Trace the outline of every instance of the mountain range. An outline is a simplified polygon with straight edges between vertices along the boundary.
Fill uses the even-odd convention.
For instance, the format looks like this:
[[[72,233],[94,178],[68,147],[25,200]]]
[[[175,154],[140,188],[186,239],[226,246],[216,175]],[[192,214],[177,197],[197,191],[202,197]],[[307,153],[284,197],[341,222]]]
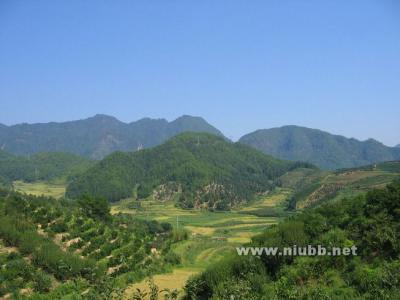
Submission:
[[[41,152],[59,151],[64,152],[68,152],[92,159],[100,159],[109,154],[115,151],[133,151],[142,148],[152,147],[162,143],[171,137],[182,132],[190,131],[195,132],[206,132],[222,136],[221,132],[209,124],[203,119],[199,117],[187,116],[182,116],[171,122],[164,119],[156,119],[144,118],[135,122],[127,123],[122,122],[115,118],[110,116],[99,114],[93,117],[81,120],[57,123],[56,122],[32,124],[28,124],[24,123],[11,126],[7,126],[0,124],[0,149],[15,154],[26,155]]]
[[[281,159],[297,161],[305,161],[316,165],[323,169],[335,169],[355,167],[372,164],[378,162],[395,160],[400,159],[400,148],[388,147],[377,141],[372,139],[361,141],[354,139],[332,134],[319,130],[296,126],[284,126],[277,128],[258,130],[240,138],[239,142],[249,145],[265,153]]]
[[[184,115],[170,122],[164,119],[155,119],[145,118],[129,123],[124,123],[113,117],[101,114],[82,120],[56,123],[56,122],[32,124],[20,124],[9,126],[0,124],[0,149],[19,155],[28,155],[40,152],[67,152],[93,159],[101,159],[116,151],[134,151],[159,145],[176,135],[183,132],[206,132],[220,136],[224,136],[218,129],[206,122],[203,118]],[[263,129],[247,134],[240,138],[239,142],[255,148],[267,154],[286,160],[309,162],[323,169],[332,169],[349,168],[372,164],[378,162],[400,159],[400,146],[388,147],[373,139],[363,141],[332,134],[319,130],[296,126],[284,126],[279,128]]]

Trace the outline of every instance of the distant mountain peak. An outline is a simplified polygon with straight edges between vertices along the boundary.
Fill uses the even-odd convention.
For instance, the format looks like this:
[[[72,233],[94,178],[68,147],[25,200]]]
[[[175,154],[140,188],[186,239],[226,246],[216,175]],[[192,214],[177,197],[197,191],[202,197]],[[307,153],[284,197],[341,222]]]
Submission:
[[[97,114],[92,117],[87,118],[86,120],[107,121],[119,122],[123,123],[121,121],[116,118],[116,117],[104,114]]]

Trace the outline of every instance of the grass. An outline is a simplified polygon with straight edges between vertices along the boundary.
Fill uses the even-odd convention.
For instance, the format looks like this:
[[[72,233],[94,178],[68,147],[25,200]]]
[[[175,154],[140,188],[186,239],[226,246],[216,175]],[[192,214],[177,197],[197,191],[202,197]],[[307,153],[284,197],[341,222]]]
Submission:
[[[50,196],[58,199],[59,198],[63,197],[65,194],[65,184],[63,183],[55,183],[41,182],[37,182],[29,183],[21,181],[14,181],[13,186],[15,190],[24,193],[39,196],[43,195],[46,196]]]

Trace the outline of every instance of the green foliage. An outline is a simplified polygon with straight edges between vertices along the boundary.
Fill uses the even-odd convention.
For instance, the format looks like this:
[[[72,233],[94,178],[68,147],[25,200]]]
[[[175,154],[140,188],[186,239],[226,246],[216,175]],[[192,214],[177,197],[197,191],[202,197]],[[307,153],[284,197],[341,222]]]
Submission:
[[[32,299],[121,299],[122,288],[134,280],[139,280],[148,275],[180,262],[179,257],[170,250],[172,239],[172,226],[169,224],[138,220],[128,215],[110,215],[108,201],[86,196],[78,201],[56,200],[52,198],[24,195],[14,192],[0,190],[0,249],[4,245],[15,251],[7,256],[0,254],[0,297],[8,293],[18,294],[23,289],[28,287],[34,291]],[[157,246],[158,254],[152,256],[150,248]],[[73,285],[70,281],[77,281]]]
[[[50,180],[63,177],[66,178],[82,172],[89,168],[93,163],[93,162],[75,155],[67,153],[56,152],[40,153],[28,157],[11,155],[0,150],[0,182],[3,182],[3,185],[8,182],[16,180],[23,180],[29,182],[40,180]]]
[[[86,215],[91,218],[98,218],[104,220],[109,220],[111,216],[110,215],[110,208],[109,203],[106,199],[102,198],[96,198],[89,195],[84,195],[76,201]]]
[[[224,260],[209,268],[204,272],[188,281],[186,289],[188,299],[224,299],[233,294],[240,299],[296,299],[398,299],[400,292],[400,182],[395,182],[383,190],[373,190],[366,195],[327,204],[320,207],[289,218],[254,238],[251,245],[261,247],[283,247],[309,245],[322,245],[326,247],[357,247],[357,256],[314,256],[302,257],[262,255],[259,260],[251,256],[238,256]],[[255,261],[257,262],[255,268],[248,268]],[[237,265],[240,272],[233,271]],[[258,278],[256,286],[253,278]]]
[[[144,290],[136,289],[131,298],[133,300],[143,300],[147,299],[154,300],[158,300],[159,296],[163,295],[163,299],[166,300],[174,300],[178,299],[179,292],[175,289],[166,289],[160,290],[158,286],[157,286],[154,281],[152,277],[147,280],[148,290]]]
[[[256,193],[260,193],[273,188],[273,180],[287,171],[301,166],[310,167],[308,164],[292,163],[274,159],[244,145],[231,143],[217,136],[206,134],[184,133],[155,148],[131,153],[115,153],[107,157],[69,184],[66,195],[75,198],[85,193],[105,197],[110,201],[114,201],[131,196],[133,190],[137,188],[137,197],[142,198],[149,197],[154,189],[165,191],[158,194],[167,194],[164,189],[172,189],[179,194],[178,203],[182,208],[204,207],[217,210],[226,210],[237,203],[251,199]]]
[[[34,290],[37,292],[43,293],[45,292],[49,292],[52,285],[52,281],[51,277],[42,272],[37,272],[37,273],[34,279]]]

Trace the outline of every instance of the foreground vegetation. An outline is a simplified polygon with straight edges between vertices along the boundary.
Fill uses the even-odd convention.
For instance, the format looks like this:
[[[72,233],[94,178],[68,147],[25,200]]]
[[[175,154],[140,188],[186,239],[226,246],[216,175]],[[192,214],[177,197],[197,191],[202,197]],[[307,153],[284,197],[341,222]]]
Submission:
[[[69,295],[73,299],[118,299],[127,285],[153,273],[168,270],[169,266],[179,263],[179,258],[170,250],[174,240],[171,224],[135,219],[123,214],[110,215],[108,201],[87,196],[80,198],[79,201],[56,200],[52,198],[22,195],[18,193],[2,190],[0,194],[0,279],[0,297],[7,295],[17,298],[28,297],[32,299],[60,299]]]
[[[208,268],[205,272],[192,278],[186,285],[187,299],[231,299],[232,294],[238,299],[400,299],[400,212],[400,182],[398,181],[383,189],[377,189],[356,197],[330,203],[289,218],[252,239],[249,245],[262,247],[267,246],[276,247],[318,245],[341,247],[357,246],[359,256],[316,256],[312,257],[268,256],[264,255],[257,257],[236,255],[225,259]]]

